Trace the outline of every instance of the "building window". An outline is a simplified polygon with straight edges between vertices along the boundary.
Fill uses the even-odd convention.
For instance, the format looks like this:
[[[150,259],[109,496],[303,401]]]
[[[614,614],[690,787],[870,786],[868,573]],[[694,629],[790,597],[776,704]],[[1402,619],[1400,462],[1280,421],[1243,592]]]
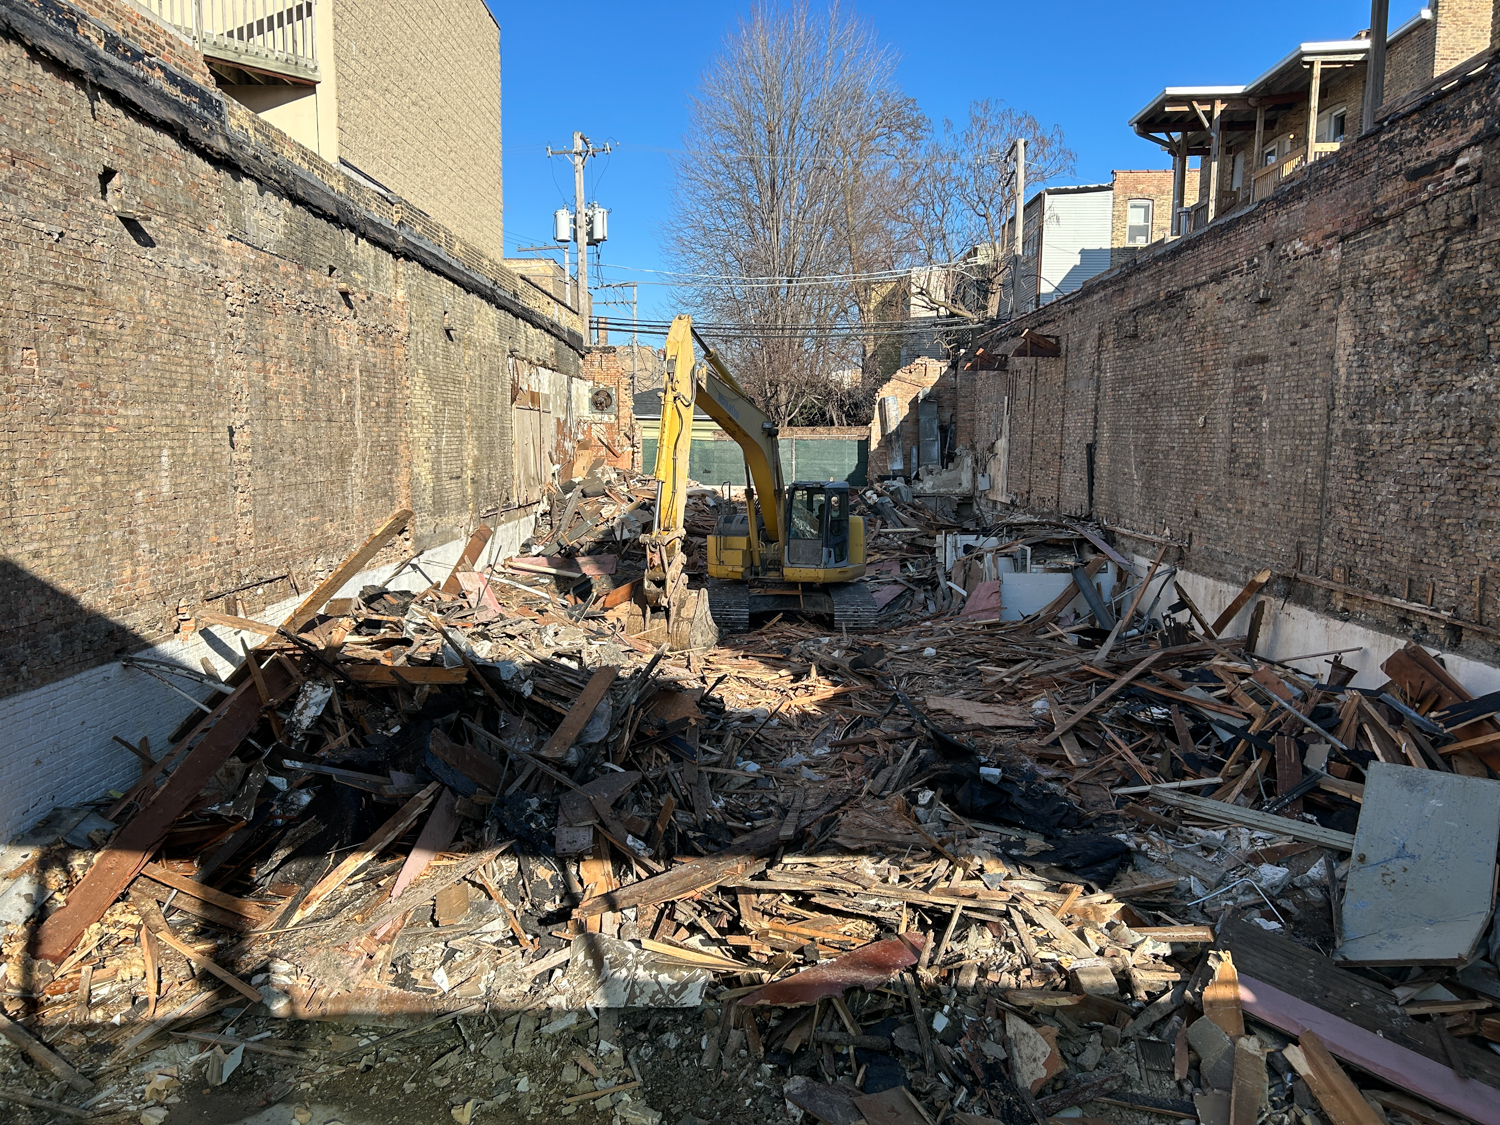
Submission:
[[[1238,192],[1243,186],[1245,161],[1243,152],[1236,152],[1233,157],[1231,181],[1231,189]]]
[[[1132,199],[1125,210],[1125,246],[1146,246],[1151,240],[1151,199]]]
[[[1344,139],[1347,125],[1347,106],[1336,106],[1320,114],[1318,120],[1317,139],[1318,143],[1339,143]]]

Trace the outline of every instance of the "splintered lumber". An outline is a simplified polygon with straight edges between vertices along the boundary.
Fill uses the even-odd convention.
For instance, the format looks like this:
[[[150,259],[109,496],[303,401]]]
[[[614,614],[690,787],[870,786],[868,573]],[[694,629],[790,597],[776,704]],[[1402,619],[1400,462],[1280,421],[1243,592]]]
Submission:
[[[219,717],[146,806],[123,825],[109,845],[98,856],[81,882],[69,893],[65,905],[43,922],[36,935],[36,958],[58,963],[72,950],[88,926],[97,921],[146,864],[174,822],[196,801],[202,789],[238,748],[260,719],[262,706],[255,684],[246,680],[220,706]],[[291,674],[281,661],[274,661],[264,669],[268,687],[275,694],[291,686]]]
[[[1271,578],[1273,572],[1269,569],[1263,569],[1254,576],[1250,580],[1213,623],[1211,627],[1215,636],[1220,635],[1231,623],[1236,616],[1260,591]]]
[[[619,668],[615,666],[606,666],[594,672],[587,685],[554,733],[539,753],[539,757],[554,761],[562,759],[583,731],[593,713],[618,675]]]
[[[504,843],[467,857],[452,867],[440,868],[439,872],[413,884],[403,893],[367,919],[354,923],[337,933],[329,942],[335,945],[363,933],[374,931],[388,922],[435,898],[442,891],[473,874],[507,849],[511,842]]]
[[[81,1093],[91,1093],[96,1086],[77,1071],[19,1024],[0,1013],[0,1033],[18,1048],[26,1053],[39,1065]]]
[[[155,930],[155,935],[159,940],[185,957],[190,961],[230,986],[255,1003],[261,1002],[263,998],[260,992],[232,973],[217,964],[212,958],[200,953],[176,937],[167,926]]]
[[[211,904],[255,922],[263,922],[269,910],[275,907],[271,904],[260,903],[230,895],[185,876],[179,875],[160,864],[147,863],[141,873],[147,877],[201,901]]]
[[[1213,978],[1204,989],[1202,996],[1202,1006],[1205,1016],[1225,1033],[1232,1042],[1244,1036],[1245,1032],[1238,977],[1232,956],[1228,951],[1223,951]]]
[[[443,685],[462,684],[468,677],[467,669],[462,667],[450,668],[434,666],[408,666],[396,667],[375,663],[348,663],[339,665],[339,671],[358,683],[386,685],[408,684],[413,685]]]
[[[1359,1090],[1327,1050],[1315,1032],[1308,1031],[1302,1035],[1299,1044],[1286,1047],[1283,1054],[1306,1082],[1309,1088],[1334,1125],[1384,1125],[1381,1115],[1365,1101]]]
[[[842,997],[847,988],[856,987],[872,990],[882,986],[899,971],[916,964],[927,941],[920,933],[907,933],[887,940],[875,942],[777,981],[762,986],[739,1000],[741,1006],[767,1005],[792,1006],[811,1004],[828,997]]]
[[[458,577],[460,573],[474,570],[474,566],[493,534],[492,529],[482,524],[469,539],[449,575],[440,588],[443,593],[458,594],[462,588]]]
[[[433,799],[442,783],[434,781],[413,797],[384,824],[363,844],[357,848],[310,890],[289,921],[293,925],[305,918],[358,869],[373,859],[405,832]]]
[[[1166,653],[1166,649],[1157,649],[1117,679],[1080,709],[1064,720],[1057,726],[1049,737],[1043,740],[1044,745],[1057,740],[1080,721],[1123,690],[1134,680],[1146,672]]]
[[[304,599],[281,626],[294,633],[299,632],[347,582],[354,578],[387,544],[389,540],[404,528],[412,518],[413,511],[402,507],[391,514],[354,553],[350,555]]]
[[[676,866],[663,873],[585,900],[573,912],[574,918],[585,918],[604,913],[622,911],[633,906],[652,905],[671,900],[689,898],[734,879],[740,879],[764,869],[766,861],[745,852],[731,855],[716,855]]]
[[[1500,832],[1500,782],[1407,766],[1374,762],[1367,767],[1364,794],[1342,911],[1341,959],[1368,965],[1458,965],[1466,962],[1489,925]]]
[[[1288,836],[1299,841],[1346,852],[1353,852],[1355,836],[1316,825],[1265,813],[1207,798],[1191,796],[1181,791],[1154,785],[1150,791],[1151,798],[1164,804],[1179,808],[1203,819],[1219,823],[1240,825],[1272,834]]]
[[[1022,902],[1021,907],[1029,918],[1035,923],[1045,929],[1067,954],[1077,958],[1094,958],[1094,951],[1079,939],[1072,931],[1047,909],[1033,906]]]

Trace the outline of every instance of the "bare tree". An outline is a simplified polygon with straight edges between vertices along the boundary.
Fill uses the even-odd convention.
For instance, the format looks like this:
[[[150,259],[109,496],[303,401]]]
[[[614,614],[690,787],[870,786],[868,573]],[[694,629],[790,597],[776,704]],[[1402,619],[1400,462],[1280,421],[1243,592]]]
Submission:
[[[872,28],[836,3],[815,15],[804,0],[789,9],[759,2],[730,35],[702,78],[692,105],[685,155],[676,160],[676,218],[669,247],[684,272],[691,275],[690,301],[700,314],[734,329],[717,342],[751,395],[781,424],[846,420],[859,412],[847,378],[834,373],[862,366],[871,342],[858,334],[883,292],[871,273],[898,270],[910,256],[912,163],[926,135],[926,120],[895,82],[896,56],[879,42]]]
[[[912,296],[940,313],[977,320],[998,315],[1002,277],[1011,248],[1002,245],[1002,233],[1015,208],[1012,147],[1018,138],[1026,139],[1026,183],[1032,189],[1073,171],[1076,154],[1065,145],[1060,126],[1046,131],[1034,117],[990,98],[971,102],[966,124],[961,132],[947,119],[929,145],[912,212],[911,233],[925,268],[912,272]]]

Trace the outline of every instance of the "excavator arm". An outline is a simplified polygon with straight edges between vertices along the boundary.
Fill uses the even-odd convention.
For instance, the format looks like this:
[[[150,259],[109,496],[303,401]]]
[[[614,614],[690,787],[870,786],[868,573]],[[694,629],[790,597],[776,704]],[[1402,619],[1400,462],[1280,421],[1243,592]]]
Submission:
[[[698,403],[714,422],[737,442],[743,452],[769,541],[776,544],[782,541],[782,502],[785,492],[777,438],[778,427],[749,397],[729,372],[715,351],[692,329],[690,317],[680,316],[674,320],[673,330],[683,321],[702,349],[709,367],[698,390]],[[750,525],[754,534],[753,517]]]

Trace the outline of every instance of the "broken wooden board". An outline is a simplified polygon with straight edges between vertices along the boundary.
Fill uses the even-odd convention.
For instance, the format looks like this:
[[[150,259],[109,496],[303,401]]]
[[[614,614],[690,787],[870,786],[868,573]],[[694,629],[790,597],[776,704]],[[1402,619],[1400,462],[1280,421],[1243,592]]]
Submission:
[[[1329,1053],[1314,1031],[1302,1035],[1300,1044],[1286,1047],[1283,1054],[1306,1082],[1311,1091],[1334,1125],[1384,1125],[1383,1116],[1367,1103],[1356,1086]]]
[[[1340,959],[1367,965],[1458,965],[1468,960],[1490,921],[1500,827],[1500,782],[1373,761],[1367,769],[1363,801],[1343,903]]]
[[[109,845],[97,857],[82,881],[69,892],[65,905],[42,923],[36,934],[36,958],[59,963],[73,948],[86,929],[102,915],[150,859],[174,822],[196,801],[200,793],[261,719],[262,704],[255,684],[247,679],[221,706],[218,719],[188,753],[148,805],[123,825]],[[276,696],[291,687],[291,674],[280,660],[271,662],[264,670],[267,687]]]
[[[1030,729],[1036,725],[1036,720],[1030,709],[1022,706],[984,703],[953,696],[940,696],[930,695],[925,698],[925,705],[929,711],[939,711],[953,716],[966,723],[980,724],[993,728],[1007,728]]]
[[[634,906],[652,905],[674,899],[688,898],[734,879],[743,879],[765,867],[765,861],[747,853],[713,855],[688,863],[682,863],[665,872],[584,901],[574,911],[574,917],[583,918],[606,912],[618,912]]]
[[[386,520],[355,552],[350,555],[304,599],[284,622],[282,627],[292,632],[299,632],[347,582],[354,578],[387,544],[389,540],[405,527],[414,514],[410,509],[400,508],[391,514]]]
[[[606,666],[595,671],[575,703],[551,737],[539,753],[539,757],[554,761],[561,760],[576,741],[617,676],[620,668],[613,666]]]
[[[1313,1032],[1330,1053],[1409,1092],[1470,1118],[1479,1125],[1500,1125],[1500,1101],[1493,1086],[1460,1076],[1449,1067],[1406,1048],[1268,984],[1242,973],[1240,979],[1243,1010],[1286,1034],[1301,1037]]]
[[[1154,785],[1149,792],[1152,799],[1214,822],[1243,826],[1344,852],[1351,852],[1354,847],[1355,835],[1230,804],[1217,800],[1191,796],[1176,790]]]
[[[1500,1057],[1464,1038],[1453,1038],[1445,1048],[1435,1024],[1411,1018],[1391,991],[1343,968],[1328,958],[1285,937],[1245,921],[1231,920],[1219,929],[1220,945],[1232,951],[1239,974],[1263,981],[1271,980],[1303,1001],[1440,1064],[1448,1063],[1448,1050],[1456,1051],[1464,1070],[1480,1080],[1500,1089]]]
[[[464,572],[473,571],[476,563],[493,534],[492,529],[482,524],[469,539],[448,577],[441,586],[441,592],[449,594],[458,594],[462,588],[458,576]]]
[[[461,684],[467,679],[468,673],[465,667],[447,668],[436,666],[409,666],[397,667],[376,663],[348,663],[339,666],[339,671],[358,683],[387,685],[408,684],[415,686],[441,684]]]
[[[1252,578],[1212,624],[1211,629],[1215,636],[1220,635],[1232,622],[1237,615],[1247,605],[1272,577],[1272,571],[1264,568]]]

